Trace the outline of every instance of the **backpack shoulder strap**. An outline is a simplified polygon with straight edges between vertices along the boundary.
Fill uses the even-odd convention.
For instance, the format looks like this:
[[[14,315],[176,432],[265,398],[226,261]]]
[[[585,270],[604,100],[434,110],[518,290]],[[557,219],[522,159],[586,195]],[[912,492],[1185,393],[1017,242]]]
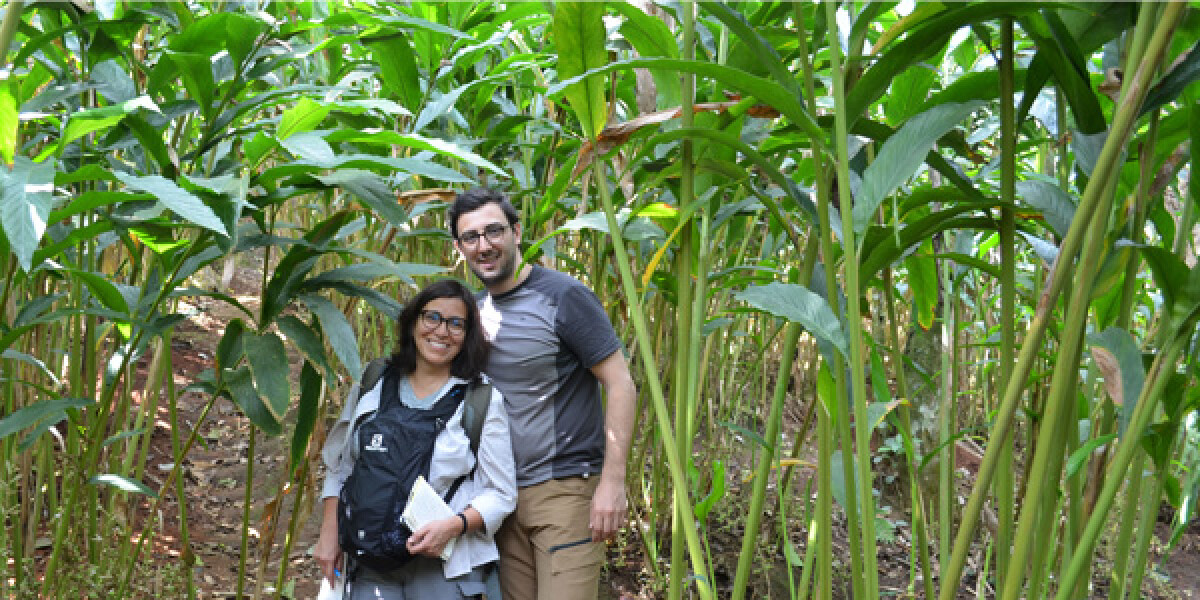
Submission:
[[[471,451],[477,457],[483,425],[488,412],[492,391],[492,385],[481,378],[469,382],[463,406],[462,426],[468,438]],[[443,498],[448,503],[454,496],[461,485],[469,475],[473,474],[478,465],[478,460],[470,472],[459,477],[450,486]]]
[[[357,400],[360,400],[365,394],[376,386],[383,375],[388,363],[387,358],[377,358],[369,362],[360,380]]]
[[[466,396],[462,423],[469,440],[472,453],[477,454],[480,442],[482,428],[487,415],[492,394],[492,385],[480,378],[470,383]]]

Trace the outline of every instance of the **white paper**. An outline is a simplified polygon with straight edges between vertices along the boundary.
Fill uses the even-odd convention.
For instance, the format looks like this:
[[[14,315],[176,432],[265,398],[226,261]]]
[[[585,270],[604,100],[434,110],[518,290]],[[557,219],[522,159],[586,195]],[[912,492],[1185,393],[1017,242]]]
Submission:
[[[336,586],[331,587],[329,580],[322,576],[320,582],[320,588],[317,596],[317,600],[343,600],[344,581],[340,576],[336,578]]]
[[[455,516],[454,512],[434,490],[424,477],[419,475],[412,487],[402,518],[410,530],[414,532],[431,522]],[[456,538],[450,538],[440,555],[443,560],[447,560],[451,554]]]

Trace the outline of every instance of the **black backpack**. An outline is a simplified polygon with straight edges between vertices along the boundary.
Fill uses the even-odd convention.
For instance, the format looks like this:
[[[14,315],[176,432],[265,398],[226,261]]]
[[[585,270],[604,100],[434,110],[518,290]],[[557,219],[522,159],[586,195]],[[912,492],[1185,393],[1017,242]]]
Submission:
[[[338,518],[339,545],[353,561],[378,571],[387,572],[403,566],[413,557],[405,547],[411,532],[403,522],[402,515],[412,486],[418,475],[428,476],[436,438],[465,399],[463,426],[468,436],[472,453],[477,452],[481,430],[491,396],[491,385],[480,382],[455,386],[427,410],[413,409],[399,401],[395,377],[385,376],[387,360],[379,359],[370,364],[362,378],[359,399],[382,379],[384,383],[379,406],[373,417],[357,424],[359,456],[339,495]],[[465,479],[465,474],[453,483],[443,499],[449,501]]]

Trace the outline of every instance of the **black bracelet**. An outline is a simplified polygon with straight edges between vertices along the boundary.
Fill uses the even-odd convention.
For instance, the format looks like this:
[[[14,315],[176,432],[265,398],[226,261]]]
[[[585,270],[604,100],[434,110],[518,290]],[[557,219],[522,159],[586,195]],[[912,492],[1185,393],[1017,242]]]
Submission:
[[[465,535],[468,530],[468,522],[467,518],[464,513],[461,512],[456,514],[462,520],[462,531],[460,535]]]

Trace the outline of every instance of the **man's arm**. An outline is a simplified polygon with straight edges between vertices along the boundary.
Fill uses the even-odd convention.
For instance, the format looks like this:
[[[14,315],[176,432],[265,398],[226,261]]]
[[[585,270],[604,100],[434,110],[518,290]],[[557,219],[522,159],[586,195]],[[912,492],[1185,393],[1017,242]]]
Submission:
[[[636,389],[623,353],[619,349],[590,369],[604,387],[607,399],[604,427],[605,441],[605,456],[599,483],[592,501],[590,524],[593,542],[613,539],[625,520],[628,507],[625,484],[626,468],[632,437],[636,406]]]

